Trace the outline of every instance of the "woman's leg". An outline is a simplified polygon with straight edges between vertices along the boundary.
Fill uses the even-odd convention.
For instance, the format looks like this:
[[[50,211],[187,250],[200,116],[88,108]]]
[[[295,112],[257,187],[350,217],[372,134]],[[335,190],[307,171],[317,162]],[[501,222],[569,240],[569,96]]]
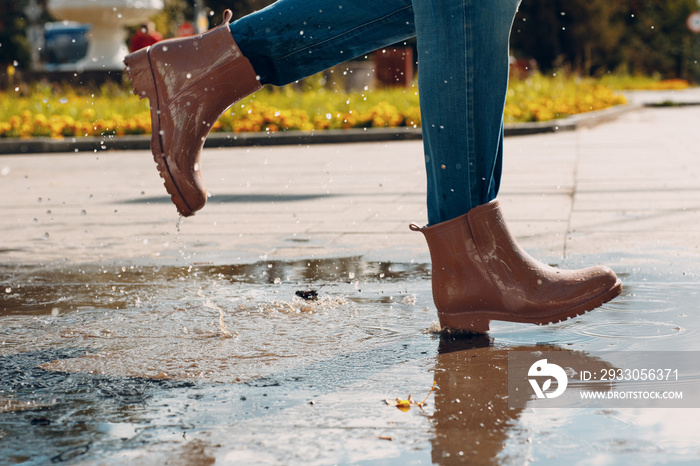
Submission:
[[[270,6],[237,20],[230,25],[231,31],[244,56],[249,60],[259,76],[262,84],[284,85],[325,70],[330,67],[381,48],[415,36],[414,14],[411,0],[340,0],[332,1],[306,0],[279,0]]]
[[[520,248],[507,228],[496,198],[500,181],[503,147],[503,111],[507,89],[509,35],[519,0],[413,0],[418,43],[419,82],[428,186],[428,227],[411,227],[424,233],[431,251],[433,295],[442,327],[481,332],[487,331],[491,320],[544,324],[561,321],[584,313],[615,297],[621,290],[620,282],[612,271],[604,266],[577,270],[559,270],[536,261]]]
[[[419,84],[428,186],[428,220],[431,225],[454,218],[494,199],[498,191],[502,164],[503,112],[507,89],[510,29],[520,0],[453,0],[436,2],[432,0],[413,0],[418,41]]]

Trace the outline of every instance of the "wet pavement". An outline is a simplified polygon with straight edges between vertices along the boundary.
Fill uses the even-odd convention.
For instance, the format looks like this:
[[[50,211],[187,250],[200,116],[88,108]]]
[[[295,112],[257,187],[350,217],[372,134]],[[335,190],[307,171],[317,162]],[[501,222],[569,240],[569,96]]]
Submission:
[[[0,157],[0,363],[0,462],[36,464],[212,464],[457,464],[696,464],[700,459],[700,408],[540,408],[528,399],[509,407],[508,354],[557,350],[591,367],[620,367],[619,352],[700,351],[700,259],[700,152],[695,135],[700,119],[698,107],[642,109],[594,128],[568,133],[508,138],[501,201],[510,226],[522,245],[538,258],[565,268],[600,262],[612,266],[623,279],[624,294],[601,309],[564,323],[543,327],[493,322],[489,336],[440,335],[430,295],[430,260],[422,236],[408,230],[408,222],[425,222],[422,154],[420,142],[207,150],[202,167],[212,195],[205,210],[179,222],[146,151]],[[404,412],[384,402],[410,396],[427,403]],[[698,370],[692,374],[687,390],[698,389]]]

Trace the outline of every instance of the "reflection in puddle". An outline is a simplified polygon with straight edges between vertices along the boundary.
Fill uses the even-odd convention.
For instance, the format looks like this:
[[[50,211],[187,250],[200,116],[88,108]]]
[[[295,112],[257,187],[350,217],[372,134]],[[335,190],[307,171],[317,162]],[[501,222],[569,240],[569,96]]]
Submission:
[[[507,375],[508,354],[514,350],[566,351],[576,355],[597,351],[700,350],[697,319],[698,284],[626,280],[624,295],[597,311],[558,325],[543,327],[494,322],[489,336],[468,339],[428,332],[437,319],[431,301],[429,266],[422,264],[373,263],[354,258],[284,262],[267,261],[235,266],[152,267],[87,265],[55,269],[20,267],[0,270],[0,456],[0,461],[102,461],[163,462],[174,459],[229,462],[265,459],[272,463],[382,463],[553,464],[603,461],[616,464],[700,459],[700,450],[689,432],[697,432],[700,417],[691,410],[569,409],[535,410],[525,401],[515,409],[508,409]],[[437,387],[424,410],[413,409],[405,414],[383,403],[386,398],[427,393],[435,380]],[[591,454],[581,457],[584,446]]]

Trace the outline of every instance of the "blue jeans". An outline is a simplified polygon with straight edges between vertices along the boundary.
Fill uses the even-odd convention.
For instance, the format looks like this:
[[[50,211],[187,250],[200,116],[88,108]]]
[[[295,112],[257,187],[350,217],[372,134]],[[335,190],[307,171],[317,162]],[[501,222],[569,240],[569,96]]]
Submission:
[[[250,61],[263,84],[282,86],[377,49],[416,36],[418,48],[418,75],[428,193],[427,199],[428,221],[430,225],[452,219],[495,198],[499,189],[502,165],[503,111],[507,89],[510,29],[520,0],[279,0],[268,7],[231,23],[231,31],[242,52]]]

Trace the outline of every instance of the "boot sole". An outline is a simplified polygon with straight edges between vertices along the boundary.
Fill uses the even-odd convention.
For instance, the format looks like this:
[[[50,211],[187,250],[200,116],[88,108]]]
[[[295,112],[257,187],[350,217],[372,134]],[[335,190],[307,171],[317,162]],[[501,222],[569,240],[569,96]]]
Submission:
[[[526,316],[516,316],[503,313],[493,312],[485,312],[473,311],[441,316],[440,320],[443,329],[449,329],[472,333],[487,333],[490,329],[489,325],[491,320],[523,323],[527,323],[539,325],[546,325],[561,322],[579,316],[596,308],[613,299],[621,293],[622,289],[622,284],[619,279],[612,288],[584,303],[565,310],[559,313],[549,316],[533,318],[529,318]]]
[[[150,145],[152,154],[157,166],[160,177],[164,180],[164,185],[179,213],[186,217],[196,213],[187,204],[174,181],[167,163],[160,132],[160,126],[157,90],[153,72],[148,53],[148,47],[130,54],[124,58],[124,63],[135,94],[141,99],[145,98],[149,99],[152,131]]]

